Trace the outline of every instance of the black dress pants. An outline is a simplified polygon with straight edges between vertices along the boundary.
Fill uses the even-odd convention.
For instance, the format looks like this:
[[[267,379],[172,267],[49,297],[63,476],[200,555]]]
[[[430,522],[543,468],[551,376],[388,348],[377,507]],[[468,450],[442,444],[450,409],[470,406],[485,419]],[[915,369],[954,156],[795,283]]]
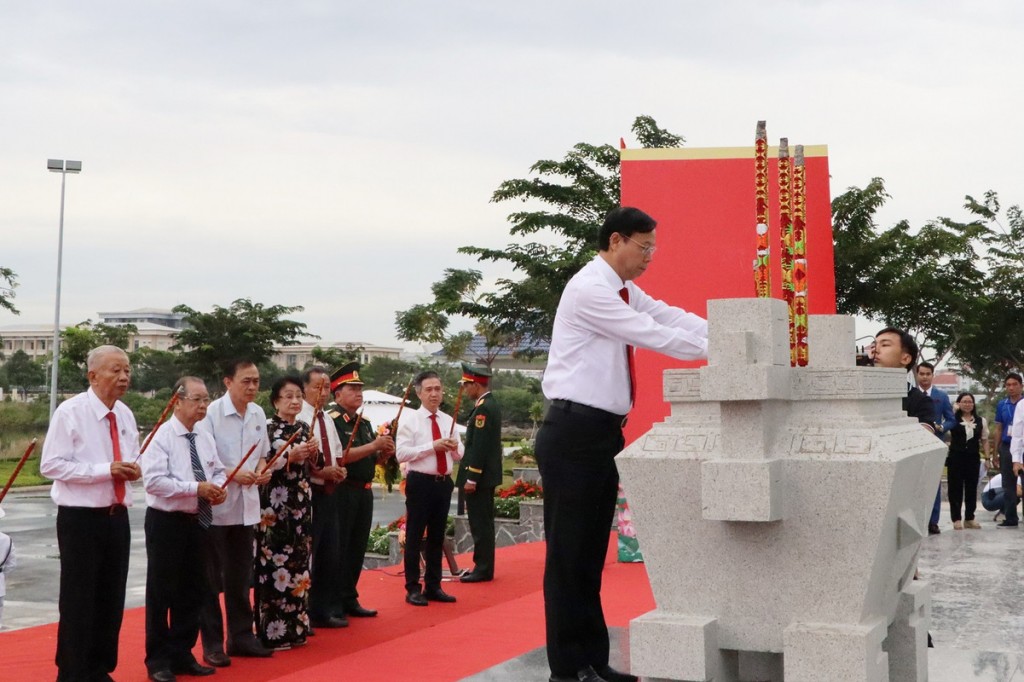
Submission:
[[[146,601],[146,667],[150,672],[187,665],[194,660],[191,650],[195,644],[199,631],[201,607],[209,591],[202,549],[205,532],[199,525],[197,515],[164,511],[150,507],[146,511],[145,526],[147,560]]]
[[[407,592],[420,591],[420,572],[419,559],[425,531],[426,535],[424,554],[425,563],[424,588],[428,593],[441,588],[443,543],[454,483],[449,475],[441,477],[410,471],[406,482],[406,500],[407,514],[404,565]]]
[[[495,487],[477,487],[475,492],[465,494],[465,504],[474,545],[473,557],[474,565],[473,572],[488,577],[493,577],[495,560],[495,524],[494,497]]]
[[[1014,475],[1009,443],[999,442],[1000,468],[1002,477],[1004,492],[1004,502],[1003,513],[1006,522],[1015,523],[1019,521],[1017,509],[1018,501],[1015,482],[1018,477]]]
[[[546,547],[544,582],[547,652],[550,669],[553,675],[571,677],[588,665],[597,668],[608,665],[609,639],[600,596],[602,577],[616,501],[619,478],[614,458],[624,446],[621,426],[610,420],[594,418],[551,407],[536,439],[536,455],[543,482]]]
[[[208,581],[212,588],[204,599],[201,616],[201,633],[204,652],[224,652],[224,623],[217,592],[222,591],[224,595],[224,607],[227,623],[227,649],[259,645],[253,633],[254,621],[250,592],[252,587],[254,560],[254,527],[245,525],[211,526],[204,535],[204,559],[207,563]]]
[[[952,456],[947,461],[948,498],[950,506],[951,521],[968,520],[974,520],[977,503],[977,492],[980,470],[980,456]],[[964,508],[964,516],[961,518],[961,504]]]
[[[328,494],[321,485],[314,485],[312,498],[313,510],[313,538],[309,616],[314,621],[325,620],[343,609],[339,576],[342,564],[340,534],[339,489]]]
[[[57,640],[56,661],[59,682],[75,682],[102,679],[116,668],[118,656],[118,640],[123,615],[130,546],[130,527],[126,508],[104,509],[59,506],[56,525],[61,567],[59,599],[60,616]]]

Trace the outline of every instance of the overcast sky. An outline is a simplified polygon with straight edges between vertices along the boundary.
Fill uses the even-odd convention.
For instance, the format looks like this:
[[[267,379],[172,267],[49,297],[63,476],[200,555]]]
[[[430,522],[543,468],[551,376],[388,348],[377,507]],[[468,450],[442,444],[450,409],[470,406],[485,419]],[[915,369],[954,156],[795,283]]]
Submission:
[[[881,216],[885,225],[906,217],[916,225],[940,215],[962,216],[963,194],[997,190],[1005,206],[1024,202],[1021,138],[1024,2],[1004,1],[693,2],[523,1],[516,2],[176,1],[0,1],[0,263],[17,271],[19,318],[0,311],[0,325],[53,322],[60,178],[45,168],[47,157],[82,160],[83,173],[68,177],[65,222],[62,322],[96,319],[97,311],[187,304],[203,311],[244,296],[265,304],[304,305],[297,317],[325,342],[354,341],[395,346],[394,311],[429,300],[429,288],[445,267],[470,267],[475,261],[454,251],[461,245],[501,246],[510,240],[505,216],[520,206],[488,203],[492,191],[505,179],[524,176],[537,158],[559,158],[577,141],[617,144],[640,113],[687,138],[687,147],[751,145],[755,122],[767,118],[770,136],[829,146],[833,195],[881,175],[893,197]],[[504,273],[482,265],[490,279]]]

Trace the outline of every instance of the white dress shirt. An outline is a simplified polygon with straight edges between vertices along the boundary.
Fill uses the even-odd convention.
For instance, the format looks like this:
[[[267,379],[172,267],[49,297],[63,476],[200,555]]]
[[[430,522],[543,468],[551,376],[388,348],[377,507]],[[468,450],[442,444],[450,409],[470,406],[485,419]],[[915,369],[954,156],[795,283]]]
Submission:
[[[400,421],[396,438],[396,458],[401,463],[407,463],[408,470],[437,476],[437,460],[433,446],[434,439],[430,411],[422,406],[414,412],[404,411]],[[447,473],[451,474],[453,470],[453,462],[461,460],[464,453],[464,446],[461,439],[455,434],[458,445],[456,452],[447,451],[445,455],[447,462]],[[453,418],[439,410],[435,413],[442,438],[447,438],[453,423]]]
[[[267,421],[263,409],[254,403],[248,403],[244,416],[237,412],[228,393],[210,404],[205,418],[195,426],[196,432],[206,432],[213,436],[220,461],[230,474],[253,445],[258,444],[241,469],[254,472],[260,459],[266,457],[270,449],[267,431]],[[255,484],[246,486],[233,481],[227,486],[227,496],[225,502],[213,507],[213,525],[219,526],[242,525],[255,525],[260,520],[260,504],[258,488]]]
[[[1024,409],[1016,409],[1014,413],[1014,418],[1010,427],[1011,442],[1010,447],[1012,462],[1024,462],[1024,430]]]
[[[703,318],[650,297],[632,282],[623,282],[608,263],[599,255],[572,277],[562,294],[556,314],[546,368],[542,384],[543,391],[548,400],[561,399],[589,405],[619,415],[628,414],[630,407],[630,380],[625,345],[648,348],[679,359],[701,359],[707,357],[707,322]],[[624,287],[629,291],[629,304],[622,300],[619,291]]]
[[[329,462],[325,461],[326,466],[337,465],[344,450],[344,446],[341,442],[332,418],[328,416],[325,411],[321,410],[326,428],[326,432],[333,461]],[[318,450],[322,450],[319,422],[314,415],[314,406],[304,400],[302,409],[297,417],[298,421],[305,422],[311,428]],[[313,476],[312,481],[320,485],[324,481]]]
[[[190,431],[173,415],[158,432],[140,459],[146,493],[147,506],[164,511],[198,513],[198,483],[193,472],[189,441],[187,435]],[[207,431],[196,431],[196,448],[207,481],[222,486],[226,478],[225,469],[218,456],[214,439]]]
[[[132,412],[123,402],[116,401],[112,410],[107,408],[90,387],[87,391],[70,398],[57,407],[51,420],[44,443],[40,464],[40,474],[54,481],[50,494],[56,505],[63,506],[100,508],[117,504],[114,482],[110,469],[113,458],[113,447],[107,414],[113,410],[117,424],[121,461],[134,462],[139,450],[138,428]],[[132,506],[132,497],[128,489],[122,504]]]

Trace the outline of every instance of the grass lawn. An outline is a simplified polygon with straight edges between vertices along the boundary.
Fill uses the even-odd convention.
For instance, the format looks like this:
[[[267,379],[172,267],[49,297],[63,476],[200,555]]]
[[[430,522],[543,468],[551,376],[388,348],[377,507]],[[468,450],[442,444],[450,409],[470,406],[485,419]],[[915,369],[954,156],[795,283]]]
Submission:
[[[12,488],[45,484],[51,482],[39,474],[39,449],[37,445],[36,450],[26,462],[14,483]],[[12,474],[21,456],[14,458],[9,458],[0,460],[0,489],[5,485]]]

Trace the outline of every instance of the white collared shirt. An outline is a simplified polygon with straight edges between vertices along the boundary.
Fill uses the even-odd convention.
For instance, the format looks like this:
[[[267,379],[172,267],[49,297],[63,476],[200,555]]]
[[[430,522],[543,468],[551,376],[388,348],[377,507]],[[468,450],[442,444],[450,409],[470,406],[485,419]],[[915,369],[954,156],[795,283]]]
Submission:
[[[563,399],[588,405],[619,415],[628,414],[630,407],[630,380],[625,345],[651,349],[679,359],[689,360],[707,358],[707,322],[703,318],[650,297],[631,281],[623,283],[609,264],[599,255],[572,277],[562,294],[556,314],[547,364],[542,383],[543,392],[548,399]],[[629,305],[623,301],[618,292],[625,286],[629,293]]]
[[[254,403],[247,404],[244,417],[237,412],[228,393],[210,404],[205,418],[195,426],[196,432],[206,432],[213,436],[220,461],[230,474],[253,445],[258,444],[241,469],[254,472],[260,459],[266,457],[270,448],[267,430],[267,421],[263,409]],[[213,525],[219,526],[242,525],[255,525],[260,520],[260,504],[258,487],[254,485],[245,486],[233,481],[227,487],[227,497],[224,503],[213,507]]]
[[[408,470],[433,475],[438,474],[437,460],[433,446],[434,438],[430,411],[422,406],[414,412],[404,411],[400,421],[396,438],[396,457],[399,462],[407,462]],[[447,460],[447,473],[451,474],[453,470],[453,462],[461,460],[464,453],[464,445],[456,433],[454,437],[458,440],[457,452],[447,451],[445,455]],[[438,425],[443,439],[447,438],[452,429],[453,419],[440,410],[436,412]]]
[[[1011,437],[1010,450],[1012,462],[1024,462],[1024,409],[1016,409],[1014,413],[1014,418],[1009,428]]]
[[[51,490],[51,497],[57,505],[95,508],[112,506],[117,503],[110,467],[113,460],[113,447],[107,414],[112,411],[117,423],[121,461],[133,462],[138,454],[139,444],[138,429],[132,412],[123,402],[116,401],[112,410],[107,408],[90,387],[86,392],[74,396],[59,405],[53,415],[44,442],[40,465],[40,474],[54,481]],[[128,490],[123,501],[124,506],[132,506],[132,496]]]
[[[337,429],[334,425],[333,419],[322,410],[326,433],[334,462],[326,462],[327,465],[336,465],[345,447],[341,442]],[[304,422],[311,428],[318,450],[322,450],[322,438],[318,419],[314,415],[314,406],[304,400],[302,409],[298,415],[296,420]]]
[[[189,441],[186,434],[191,433],[177,417],[173,415],[156,434],[140,460],[146,493],[147,506],[165,511],[196,513],[198,509],[198,483],[193,472]],[[196,448],[207,481],[222,486],[226,478],[224,466],[218,459],[215,440],[207,431],[196,431]]]

